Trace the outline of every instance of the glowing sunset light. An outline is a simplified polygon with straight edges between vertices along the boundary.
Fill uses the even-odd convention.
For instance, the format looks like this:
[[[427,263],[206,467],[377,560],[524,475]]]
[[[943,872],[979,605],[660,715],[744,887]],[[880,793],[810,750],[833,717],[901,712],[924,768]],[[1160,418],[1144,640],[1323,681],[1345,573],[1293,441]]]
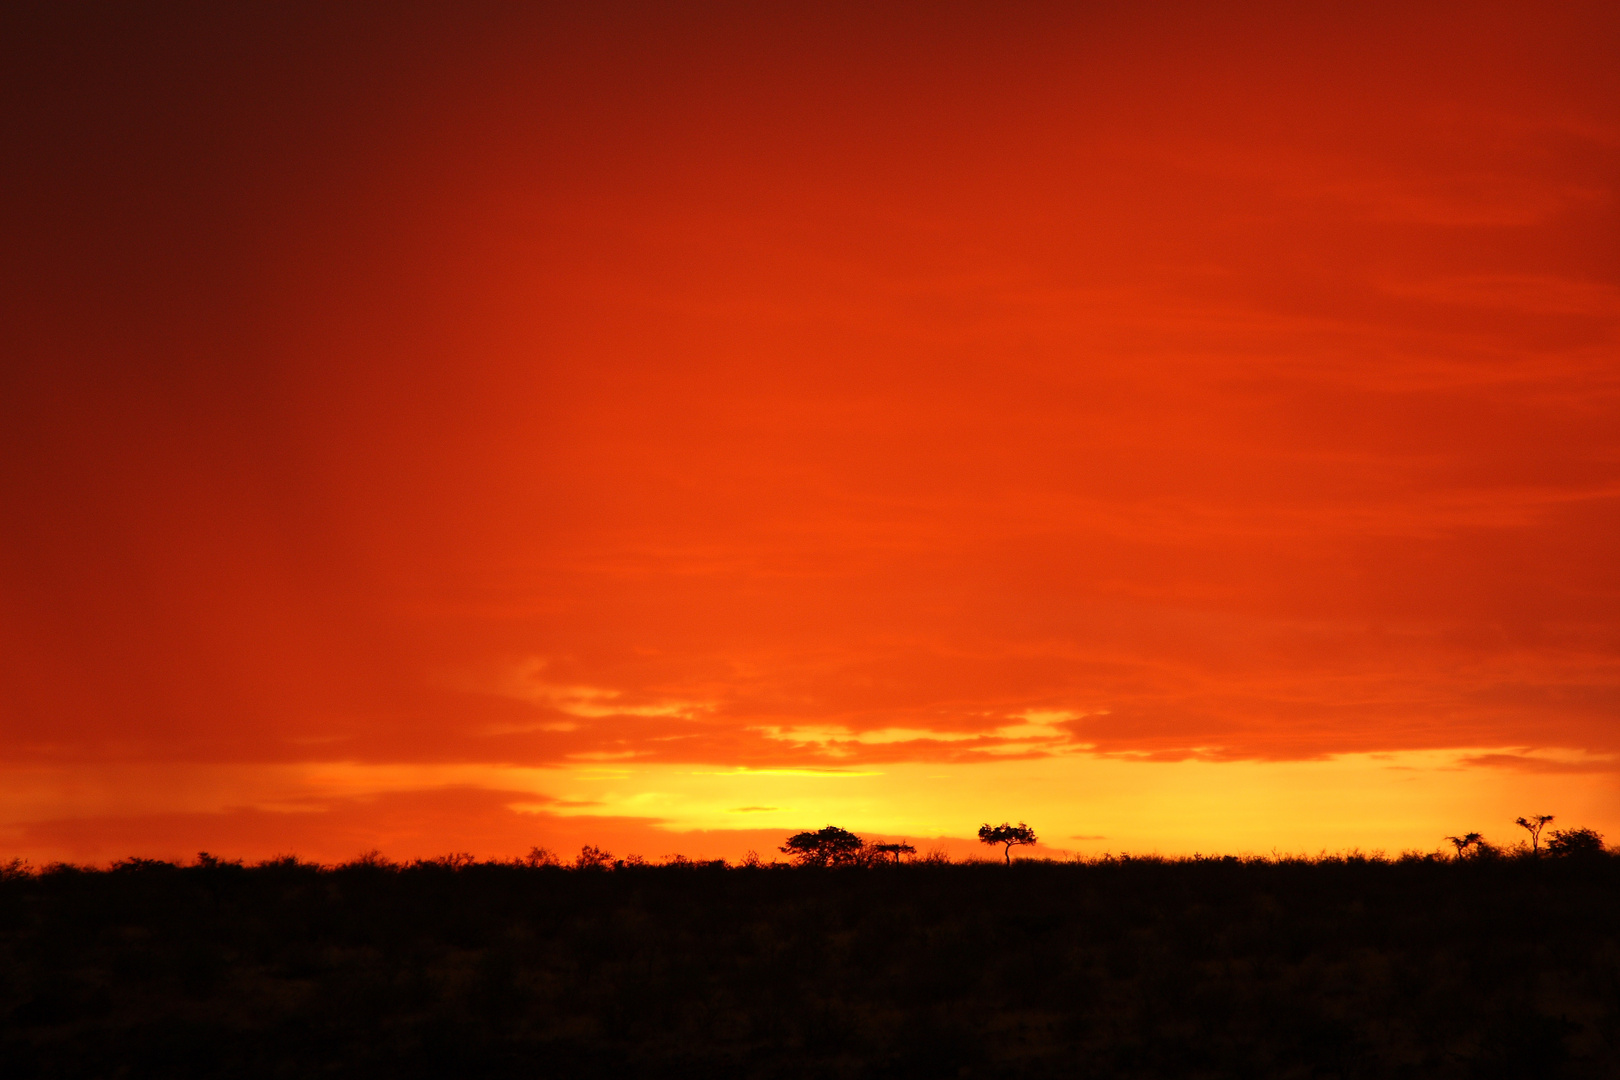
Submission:
[[[429,6],[402,17],[316,6],[112,17],[48,10],[5,20],[4,362],[0,385],[0,856],[99,861],[125,856],[520,855],[533,845],[734,858],[826,824],[974,856],[981,822],[1028,820],[1043,842],[1027,854],[1433,848],[1459,829],[1508,845],[1532,810],[1620,837],[1620,20],[1613,6],[1387,6],[1335,13],[1259,3],[1233,9],[1088,5],[745,8]]]

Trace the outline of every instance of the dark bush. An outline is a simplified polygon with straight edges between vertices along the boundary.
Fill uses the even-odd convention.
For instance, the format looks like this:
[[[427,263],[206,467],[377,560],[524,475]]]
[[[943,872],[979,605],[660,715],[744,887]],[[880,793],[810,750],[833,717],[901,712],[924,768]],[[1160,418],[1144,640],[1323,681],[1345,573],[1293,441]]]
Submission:
[[[1602,835],[1588,828],[1557,830],[1551,833],[1546,846],[1549,854],[1561,857],[1588,857],[1604,855],[1605,850]]]

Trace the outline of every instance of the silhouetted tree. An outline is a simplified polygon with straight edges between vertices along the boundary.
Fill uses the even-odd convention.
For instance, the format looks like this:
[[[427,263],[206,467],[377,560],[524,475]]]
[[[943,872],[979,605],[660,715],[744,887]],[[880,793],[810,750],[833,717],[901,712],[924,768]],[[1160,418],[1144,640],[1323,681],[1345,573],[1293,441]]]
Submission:
[[[905,843],[886,843],[873,845],[871,851],[882,854],[893,854],[896,865],[899,865],[901,854],[915,854],[915,847]]]
[[[544,847],[532,846],[527,855],[522,857],[518,860],[521,865],[530,868],[559,866],[560,861],[556,854]]]
[[[1586,856],[1601,854],[1605,851],[1602,835],[1589,828],[1556,830],[1549,835],[1548,854],[1559,857]]]
[[[1530,834],[1532,841],[1532,855],[1539,855],[1539,837],[1542,830],[1546,825],[1554,820],[1554,815],[1531,815],[1527,818],[1522,816],[1515,819],[1515,824],[1525,829]]]
[[[864,845],[860,837],[837,826],[829,825],[818,831],[801,833],[791,836],[779,850],[791,856],[799,866],[810,866],[848,865],[860,862]]]
[[[1468,850],[1480,844],[1483,840],[1482,835],[1476,832],[1470,832],[1460,836],[1448,836],[1444,838],[1453,844],[1456,849],[1456,857],[1459,861],[1464,858]]]
[[[981,842],[989,845],[1000,844],[1004,846],[1004,857],[1006,864],[1010,866],[1010,851],[1012,846],[1034,845],[1038,840],[1031,827],[1021,821],[1016,825],[1005,822],[998,826],[983,824],[978,831],[978,837]]]
[[[583,870],[590,869],[606,869],[612,866],[613,857],[610,852],[591,845],[584,845],[575,862],[575,868]]]

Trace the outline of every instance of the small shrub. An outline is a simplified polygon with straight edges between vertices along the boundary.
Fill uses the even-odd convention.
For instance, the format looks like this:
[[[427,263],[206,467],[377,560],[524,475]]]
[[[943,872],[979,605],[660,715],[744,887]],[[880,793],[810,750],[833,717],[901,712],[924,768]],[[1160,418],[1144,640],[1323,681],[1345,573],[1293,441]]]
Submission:
[[[112,863],[110,869],[116,872],[145,872],[177,869],[175,864],[161,860],[132,856]]]

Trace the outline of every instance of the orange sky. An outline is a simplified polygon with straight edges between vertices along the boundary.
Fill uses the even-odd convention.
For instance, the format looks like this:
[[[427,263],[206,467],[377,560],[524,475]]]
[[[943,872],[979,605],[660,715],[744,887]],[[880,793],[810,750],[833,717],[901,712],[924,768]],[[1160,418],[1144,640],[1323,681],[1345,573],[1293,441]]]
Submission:
[[[1613,5],[1015,5],[615,6],[308,6],[237,12],[9,8],[3,19],[0,311],[0,854],[99,861],[127,854],[515,854],[531,844],[733,856],[829,821],[878,835],[968,839],[980,821],[1027,818],[1057,852],[1430,847],[1457,829],[1511,842],[1513,816],[1538,811],[1620,833],[1620,17]]]

